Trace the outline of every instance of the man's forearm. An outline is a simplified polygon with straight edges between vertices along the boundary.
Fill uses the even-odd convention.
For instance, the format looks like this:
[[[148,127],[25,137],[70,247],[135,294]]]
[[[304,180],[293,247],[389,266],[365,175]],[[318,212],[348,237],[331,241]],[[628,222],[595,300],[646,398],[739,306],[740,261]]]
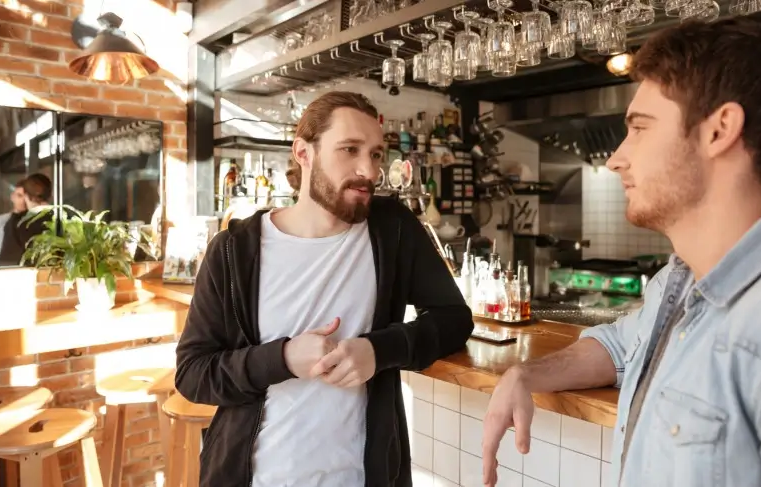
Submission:
[[[572,345],[560,351],[512,368],[506,373],[511,374],[518,374],[521,380],[531,392],[542,393],[610,386],[616,384],[616,368],[610,354],[597,340],[590,338],[583,338]]]

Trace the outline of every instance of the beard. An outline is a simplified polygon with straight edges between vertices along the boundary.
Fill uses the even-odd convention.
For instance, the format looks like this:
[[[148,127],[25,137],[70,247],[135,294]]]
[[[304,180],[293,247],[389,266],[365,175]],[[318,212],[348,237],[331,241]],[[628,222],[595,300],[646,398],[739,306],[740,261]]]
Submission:
[[[659,173],[638,183],[634,189],[634,198],[629,198],[626,211],[626,216],[629,222],[636,226],[665,233],[667,229],[682,218],[686,212],[697,206],[705,195],[707,178],[691,137],[678,143],[674,149],[663,159],[664,165]]]
[[[365,203],[358,201],[349,203],[344,196],[349,189],[357,189],[367,191],[371,197],[376,189],[373,182],[364,178],[355,178],[345,181],[338,187],[333,184],[322,169],[319,155],[316,154],[310,178],[309,195],[317,204],[345,223],[354,224],[363,222],[368,218],[370,207],[370,199]]]

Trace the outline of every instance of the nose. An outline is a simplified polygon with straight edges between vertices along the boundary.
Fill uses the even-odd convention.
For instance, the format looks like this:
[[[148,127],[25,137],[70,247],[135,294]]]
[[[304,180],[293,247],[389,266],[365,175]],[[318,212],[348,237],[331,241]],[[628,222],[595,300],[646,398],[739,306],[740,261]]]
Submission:
[[[619,172],[628,168],[629,164],[627,157],[626,158],[625,141],[616,149],[606,162],[606,167],[612,171]]]
[[[363,157],[359,158],[356,170],[356,175],[374,182],[378,178],[380,163],[380,161],[375,159],[371,153]]]

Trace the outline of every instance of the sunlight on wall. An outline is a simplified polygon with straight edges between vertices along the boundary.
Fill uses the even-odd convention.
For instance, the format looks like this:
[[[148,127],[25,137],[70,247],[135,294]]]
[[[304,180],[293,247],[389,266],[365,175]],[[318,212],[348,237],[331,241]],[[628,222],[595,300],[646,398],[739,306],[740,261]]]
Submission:
[[[14,86],[11,82],[0,81],[0,105],[11,106],[17,106],[22,107],[28,105],[37,106],[51,110],[62,110],[62,107]]]
[[[187,80],[188,60],[187,52],[188,46],[187,36],[182,33],[174,12],[156,3],[152,0],[132,0],[128,2],[123,0],[84,0],[84,7],[85,15],[97,17],[99,14],[111,11],[120,16],[124,22],[121,29],[133,32],[139,36],[145,42],[147,54],[159,63],[161,68],[183,82]]]
[[[34,364],[15,366],[10,369],[9,385],[12,387],[33,386],[37,385],[39,381],[38,376],[38,366]]]
[[[27,5],[22,4],[19,0],[0,0],[0,5],[12,11],[26,19],[30,19],[35,26],[40,27],[47,27],[47,19],[43,13],[35,12]]]

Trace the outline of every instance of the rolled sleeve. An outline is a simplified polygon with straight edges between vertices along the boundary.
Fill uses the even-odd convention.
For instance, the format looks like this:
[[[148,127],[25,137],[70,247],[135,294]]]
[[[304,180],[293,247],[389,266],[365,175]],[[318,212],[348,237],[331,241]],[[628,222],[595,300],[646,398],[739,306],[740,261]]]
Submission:
[[[639,330],[639,320],[642,313],[642,307],[640,309],[620,318],[613,323],[600,325],[585,329],[580,335],[579,339],[586,338],[591,338],[596,340],[606,349],[615,365],[617,378],[615,387],[620,388],[623,381],[626,365],[626,359],[628,350],[632,347]]]

